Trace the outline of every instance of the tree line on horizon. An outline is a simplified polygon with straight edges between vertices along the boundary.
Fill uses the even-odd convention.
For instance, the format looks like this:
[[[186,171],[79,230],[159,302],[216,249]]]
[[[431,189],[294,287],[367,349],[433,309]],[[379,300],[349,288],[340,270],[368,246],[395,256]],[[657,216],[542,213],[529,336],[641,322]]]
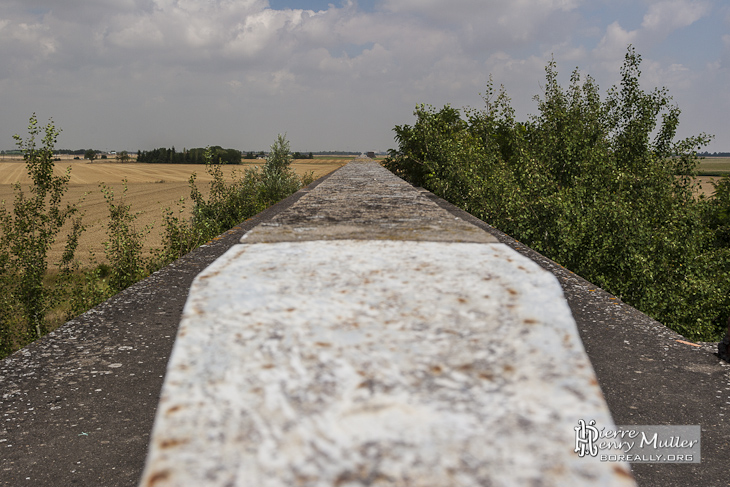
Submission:
[[[235,149],[225,149],[220,146],[212,146],[208,148],[202,148],[184,149],[180,152],[177,152],[174,146],[170,148],[159,148],[148,151],[138,151],[137,156],[137,162],[144,163],[169,164],[206,164],[206,151],[210,150],[214,159],[219,161],[224,164],[240,164],[242,159],[242,152]]]
[[[170,160],[176,160],[188,158],[187,162],[173,162],[176,163],[203,163],[199,157],[200,151],[205,151],[205,148],[183,149],[182,153],[176,152],[174,146],[170,148],[163,147],[147,151],[137,150],[138,157],[144,153],[143,159],[149,158],[151,160],[146,160],[140,161],[148,163],[152,160],[157,161],[165,161],[160,163],[170,163]],[[84,159],[95,159],[97,154],[112,154],[117,156],[116,159],[119,159],[119,154],[129,154],[134,151],[116,151],[108,152],[95,149],[54,149],[54,154],[63,155],[68,155],[83,156]],[[345,156],[358,155],[362,152],[344,151],[328,151],[304,152],[296,151],[291,154],[294,159],[313,159],[315,155],[326,156]],[[242,159],[247,160],[266,158],[267,154],[265,151],[238,151],[242,155]],[[0,155],[5,155],[22,156],[23,152],[19,150],[1,150]],[[224,149],[219,146],[211,146],[223,151],[237,151],[234,149]],[[196,151],[192,154],[184,155],[191,151]],[[233,160],[236,156],[231,156],[229,159]],[[188,162],[193,158],[196,162]],[[89,157],[92,153],[94,157]]]
[[[713,152],[711,153],[707,151],[702,151],[704,152],[699,152],[696,154],[700,157],[730,157],[730,152]]]

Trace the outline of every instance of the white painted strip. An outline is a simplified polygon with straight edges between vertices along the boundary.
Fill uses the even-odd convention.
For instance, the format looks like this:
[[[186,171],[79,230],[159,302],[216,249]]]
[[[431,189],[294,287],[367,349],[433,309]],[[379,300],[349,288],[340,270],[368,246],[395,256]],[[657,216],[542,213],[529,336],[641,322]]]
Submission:
[[[142,486],[255,486],[260,487],[388,485],[411,486],[549,486],[634,486],[626,464],[604,463],[575,455],[575,427],[582,418],[609,427],[614,426],[557,280],[538,265],[501,244],[340,240],[237,245],[197,277],[192,287],[168,369]]]

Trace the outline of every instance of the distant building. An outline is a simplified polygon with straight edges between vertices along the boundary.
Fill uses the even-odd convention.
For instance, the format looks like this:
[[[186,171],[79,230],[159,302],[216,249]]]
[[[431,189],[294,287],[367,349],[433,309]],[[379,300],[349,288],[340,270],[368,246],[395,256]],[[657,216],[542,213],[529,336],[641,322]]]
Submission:
[[[367,157],[373,159],[375,158],[375,152],[371,151],[366,153]]]

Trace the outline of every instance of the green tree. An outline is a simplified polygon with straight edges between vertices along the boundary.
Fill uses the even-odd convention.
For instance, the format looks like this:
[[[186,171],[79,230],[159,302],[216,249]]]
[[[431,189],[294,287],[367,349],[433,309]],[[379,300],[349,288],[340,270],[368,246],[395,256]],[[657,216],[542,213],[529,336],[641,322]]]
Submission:
[[[266,160],[266,164],[265,169],[274,173],[283,173],[289,170],[293,159],[290,153],[290,144],[286,138],[286,134],[278,134],[275,143],[270,148],[270,153]]]
[[[285,135],[278,134],[276,141],[271,147],[261,174],[261,184],[259,188],[259,199],[265,207],[269,206],[298,190],[301,186],[302,182],[292,169],[291,164],[293,160],[290,151],[290,145]]]
[[[69,271],[73,266],[75,250],[83,227],[74,204],[63,204],[62,199],[67,190],[70,177],[70,167],[63,176],[54,176],[53,150],[59,133],[51,120],[44,129],[40,127],[34,113],[29,122],[27,139],[14,135],[18,147],[22,152],[32,184],[27,195],[19,183],[14,186],[15,196],[12,213],[7,210],[4,204],[0,207],[0,278],[3,282],[3,298],[7,305],[0,328],[10,327],[8,310],[13,310],[22,314],[20,326],[21,342],[39,337],[48,332],[45,321],[46,313],[58,296],[57,289],[43,285],[48,266],[47,253],[66,222],[73,222],[66,238],[65,251],[58,265],[62,271]],[[37,147],[36,138],[43,134],[42,147]],[[5,341],[0,346],[5,350],[10,344]],[[10,302],[17,302],[17,307]]]
[[[92,149],[89,149],[85,151],[84,155],[84,159],[89,159],[87,160],[92,161],[96,159],[97,155],[97,151]]]
[[[730,249],[730,176],[725,176],[717,182],[713,183],[714,189],[714,197],[706,203],[706,213],[705,218],[710,229],[714,232],[715,240],[715,245],[720,248],[725,248]]]
[[[150,230],[139,231],[135,226],[136,214],[131,212],[131,205],[126,202],[127,182],[126,178],[123,182],[123,194],[121,200],[116,201],[113,190],[105,185],[101,185],[101,190],[107,203],[109,214],[109,220],[107,224],[107,233],[109,240],[104,242],[105,252],[110,265],[109,286],[113,292],[119,292],[145,276],[146,264],[142,256],[144,236]]]
[[[496,95],[490,82],[485,98],[485,109],[460,111],[447,106],[440,110],[421,105],[416,108],[416,124],[395,127],[398,150],[391,150],[384,166],[416,185],[423,186],[509,234],[690,338],[716,339],[730,308],[730,283],[727,278],[729,257],[712,246],[714,234],[703,221],[704,203],[695,200],[693,175],[697,164],[696,151],[711,139],[705,134],[676,141],[680,112],[665,88],[646,92],[639,86],[641,57],[629,46],[621,72],[621,83],[609,89],[603,102],[593,79],[574,72],[567,90],[559,86],[554,62],[547,64],[544,94],[535,98],[539,111],[525,122],[517,122],[504,88]]]

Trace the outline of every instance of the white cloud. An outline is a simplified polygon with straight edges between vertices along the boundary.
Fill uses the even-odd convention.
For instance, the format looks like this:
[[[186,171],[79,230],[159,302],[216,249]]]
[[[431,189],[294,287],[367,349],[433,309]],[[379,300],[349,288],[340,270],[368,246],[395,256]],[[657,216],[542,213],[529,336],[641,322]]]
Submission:
[[[674,92],[679,90],[684,91],[690,90],[698,82],[701,75],[691,70],[682,64],[678,63],[667,65],[654,61],[644,61],[642,64],[642,84],[647,87],[656,87],[671,86]]]
[[[615,83],[618,70],[623,61],[627,46],[631,44],[641,54],[661,44],[673,31],[690,26],[709,13],[712,6],[706,1],[680,0],[660,0],[649,5],[642,18],[642,23],[635,30],[626,30],[617,20],[607,26],[603,35],[598,43],[591,53],[591,57],[585,60],[590,67],[597,70],[603,74],[616,73],[613,78]],[[676,72],[669,68],[671,64],[676,64],[675,68],[681,64],[668,60],[667,66],[661,66],[661,70],[667,75]],[[686,82],[675,78],[679,84],[686,87]]]
[[[491,72],[497,84],[504,83],[520,114],[534,109],[531,97],[539,91],[551,53],[567,74],[577,65],[600,80],[614,80],[604,74],[617,74],[628,44],[633,43],[639,51],[662,41],[672,30],[682,29],[708,14],[715,0],[663,0],[651,3],[630,22],[613,18],[591,19],[583,0],[380,0],[373,12],[363,12],[352,2],[336,2],[326,10],[272,9],[267,0],[64,0],[62,9],[58,0],[4,0],[0,5],[0,88],[16,125],[29,105],[43,104],[63,113],[81,128],[114,106],[123,115],[107,133],[110,140],[128,131],[131,143],[143,133],[146,142],[163,145],[169,137],[199,137],[205,133],[227,133],[232,147],[265,148],[270,141],[261,137],[287,130],[294,141],[298,131],[314,138],[318,131],[330,131],[321,141],[340,140],[295,149],[345,148],[345,141],[365,137],[378,138],[369,148],[388,148],[391,126],[408,121],[415,103],[475,105]],[[680,57],[647,68],[647,77],[663,78],[688,91],[692,90],[688,61]],[[342,108],[371,116],[369,129],[352,134]],[[62,127],[65,135],[94,131]],[[13,129],[0,119],[0,136]],[[730,38],[726,43],[724,63],[729,64]],[[92,146],[93,139],[69,145]],[[157,129],[164,140],[152,142]],[[191,141],[177,140],[174,144],[191,146]],[[60,113],[49,113],[61,122]],[[317,113],[316,121],[306,114]]]
[[[580,5],[580,0],[499,0],[495,1],[471,0],[457,0],[446,2],[435,0],[384,0],[381,5],[383,9],[405,19],[419,19],[430,28],[438,28],[447,30],[458,36],[464,49],[473,54],[490,47],[499,49],[518,44],[524,45],[539,39],[540,42],[553,41],[571,31],[576,20],[570,13]]]
[[[484,2],[484,0],[453,0],[446,2],[439,0],[385,0],[380,4],[384,10],[399,14],[411,14],[420,15],[435,20],[446,20],[452,22],[464,22],[479,18],[491,19],[498,24],[512,24],[517,17],[523,16],[530,20],[542,13],[559,10],[566,11],[576,8],[581,3],[577,0],[501,0]]]
[[[615,69],[616,63],[623,59],[626,49],[629,44],[635,44],[639,36],[639,32],[635,30],[633,31],[628,31],[622,28],[618,21],[612,23],[607,27],[604,35],[592,53],[595,59],[601,63],[607,69]]]
[[[708,2],[702,1],[680,0],[663,0],[656,3],[651,4],[642,21],[642,28],[652,31],[657,31],[666,34],[680,28],[686,27],[692,24],[709,13],[711,6]]]
[[[721,59],[717,63],[718,66],[725,69],[730,69],[730,35],[727,34],[722,36],[723,47],[722,52]]]
[[[106,37],[110,44],[117,47],[132,49],[156,49],[162,47],[165,41],[163,33],[150,17],[146,16],[137,19],[119,23],[116,30],[108,33]]]
[[[0,24],[0,57],[3,61],[0,66],[0,78],[10,74],[15,71],[26,74],[33,71],[35,67],[47,62],[57,51],[59,47],[57,39],[55,39],[51,30],[48,26],[38,23],[14,22],[4,19]]]

